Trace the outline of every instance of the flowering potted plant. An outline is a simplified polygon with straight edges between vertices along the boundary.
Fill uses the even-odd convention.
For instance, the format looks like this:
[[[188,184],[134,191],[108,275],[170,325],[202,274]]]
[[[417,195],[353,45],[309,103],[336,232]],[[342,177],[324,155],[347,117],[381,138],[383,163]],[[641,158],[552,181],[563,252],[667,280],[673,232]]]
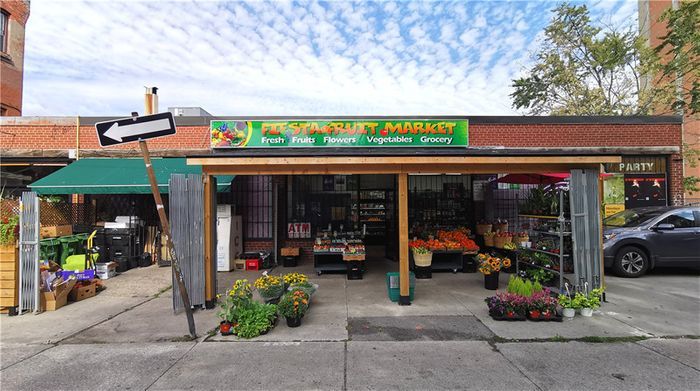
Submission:
[[[478,270],[485,276],[485,289],[494,290],[498,289],[498,285],[499,271],[504,267],[510,267],[512,261],[508,258],[501,258],[482,253],[477,255],[476,260],[479,265]]]
[[[308,282],[308,277],[305,275],[301,273],[294,272],[292,273],[288,273],[283,276],[283,280],[286,288],[296,283],[301,283]]]
[[[549,290],[545,288],[545,289],[539,292],[535,292],[529,299],[528,312],[528,318],[534,320],[550,320],[556,318],[556,308],[559,301],[554,297],[552,297]]]
[[[299,290],[303,290],[309,297],[309,301],[318,288],[318,285],[310,282],[308,281],[304,281],[306,282],[302,282],[294,283],[288,287],[287,291]]]
[[[523,296],[517,294],[506,292],[500,292],[494,296],[486,298],[485,301],[488,307],[490,316],[497,320],[525,320],[525,316],[528,304],[527,299]]]
[[[272,275],[268,275],[266,270],[261,277],[255,280],[254,286],[266,303],[278,304],[277,303],[284,291],[284,283],[281,277]]]
[[[230,335],[237,324],[237,320],[241,309],[249,307],[252,301],[252,292],[249,284],[247,280],[244,279],[236,281],[231,289],[227,291],[224,296],[218,295],[220,311],[216,314],[223,320],[220,323],[220,331],[222,335]]]
[[[308,309],[309,301],[309,297],[307,293],[300,289],[288,292],[281,298],[278,307],[278,309],[281,315],[285,317],[288,327],[298,327],[301,323],[301,319]]]

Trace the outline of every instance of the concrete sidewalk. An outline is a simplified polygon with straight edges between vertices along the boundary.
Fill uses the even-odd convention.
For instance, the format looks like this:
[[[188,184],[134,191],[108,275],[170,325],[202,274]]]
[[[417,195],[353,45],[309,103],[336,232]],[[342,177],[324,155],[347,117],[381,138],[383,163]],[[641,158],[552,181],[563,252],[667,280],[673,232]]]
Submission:
[[[678,340],[654,339],[635,343],[536,342],[492,343],[481,341],[342,342],[160,343],[134,344],[61,344],[9,365],[0,372],[3,390],[33,389],[70,390],[117,389],[144,390],[218,390],[222,389],[243,390],[364,390],[368,389],[421,390],[445,389],[552,390],[562,389],[617,390],[700,389],[699,340]]]

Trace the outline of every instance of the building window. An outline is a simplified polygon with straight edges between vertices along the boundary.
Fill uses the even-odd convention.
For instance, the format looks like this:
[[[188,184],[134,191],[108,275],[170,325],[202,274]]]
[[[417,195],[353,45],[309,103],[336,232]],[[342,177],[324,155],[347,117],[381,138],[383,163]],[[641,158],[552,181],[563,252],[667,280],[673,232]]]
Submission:
[[[0,51],[7,53],[7,33],[9,21],[9,15],[5,10],[0,10],[0,35],[1,33],[0,42]]]
[[[251,240],[268,240],[272,239],[273,225],[273,211],[272,207],[273,199],[273,191],[272,176],[237,176],[234,180],[232,186],[236,206],[236,210],[242,217],[244,239]]]

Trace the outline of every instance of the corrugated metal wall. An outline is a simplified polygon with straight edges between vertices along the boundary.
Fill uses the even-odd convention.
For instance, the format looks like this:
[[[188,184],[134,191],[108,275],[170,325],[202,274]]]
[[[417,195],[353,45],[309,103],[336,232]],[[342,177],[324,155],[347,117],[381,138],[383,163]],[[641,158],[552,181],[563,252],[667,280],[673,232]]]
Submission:
[[[179,262],[181,271],[189,296],[191,306],[205,306],[204,244],[203,205],[204,189],[201,176],[197,175],[172,174],[170,181],[170,205],[169,214],[174,245],[177,258]],[[173,280],[173,308],[176,313],[184,308],[177,283]]]
[[[599,175],[598,170],[571,170],[570,195],[574,264],[578,280],[575,284],[577,289],[583,289],[584,283],[588,282],[589,289],[600,287],[601,283],[601,257],[602,235],[600,224],[601,215],[599,197]]]
[[[39,289],[39,201],[36,192],[23,192],[21,197],[20,210],[20,240],[19,257],[19,304],[18,313],[21,314],[27,311],[32,311],[36,312],[40,310]]]

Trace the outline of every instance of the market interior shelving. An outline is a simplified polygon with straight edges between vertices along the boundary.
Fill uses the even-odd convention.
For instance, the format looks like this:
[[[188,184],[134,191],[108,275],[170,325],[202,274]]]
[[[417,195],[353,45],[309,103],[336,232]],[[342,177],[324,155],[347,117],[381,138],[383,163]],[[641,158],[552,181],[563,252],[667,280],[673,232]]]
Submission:
[[[574,284],[577,279],[572,254],[571,231],[571,221],[567,217],[566,208],[568,204],[563,201],[568,197],[566,190],[558,189],[556,194],[559,212],[557,216],[536,214],[518,214],[518,226],[527,229],[529,237],[529,247],[518,249],[517,253],[516,272],[523,271],[529,276],[554,285],[549,288],[556,292],[563,292],[565,283]]]

